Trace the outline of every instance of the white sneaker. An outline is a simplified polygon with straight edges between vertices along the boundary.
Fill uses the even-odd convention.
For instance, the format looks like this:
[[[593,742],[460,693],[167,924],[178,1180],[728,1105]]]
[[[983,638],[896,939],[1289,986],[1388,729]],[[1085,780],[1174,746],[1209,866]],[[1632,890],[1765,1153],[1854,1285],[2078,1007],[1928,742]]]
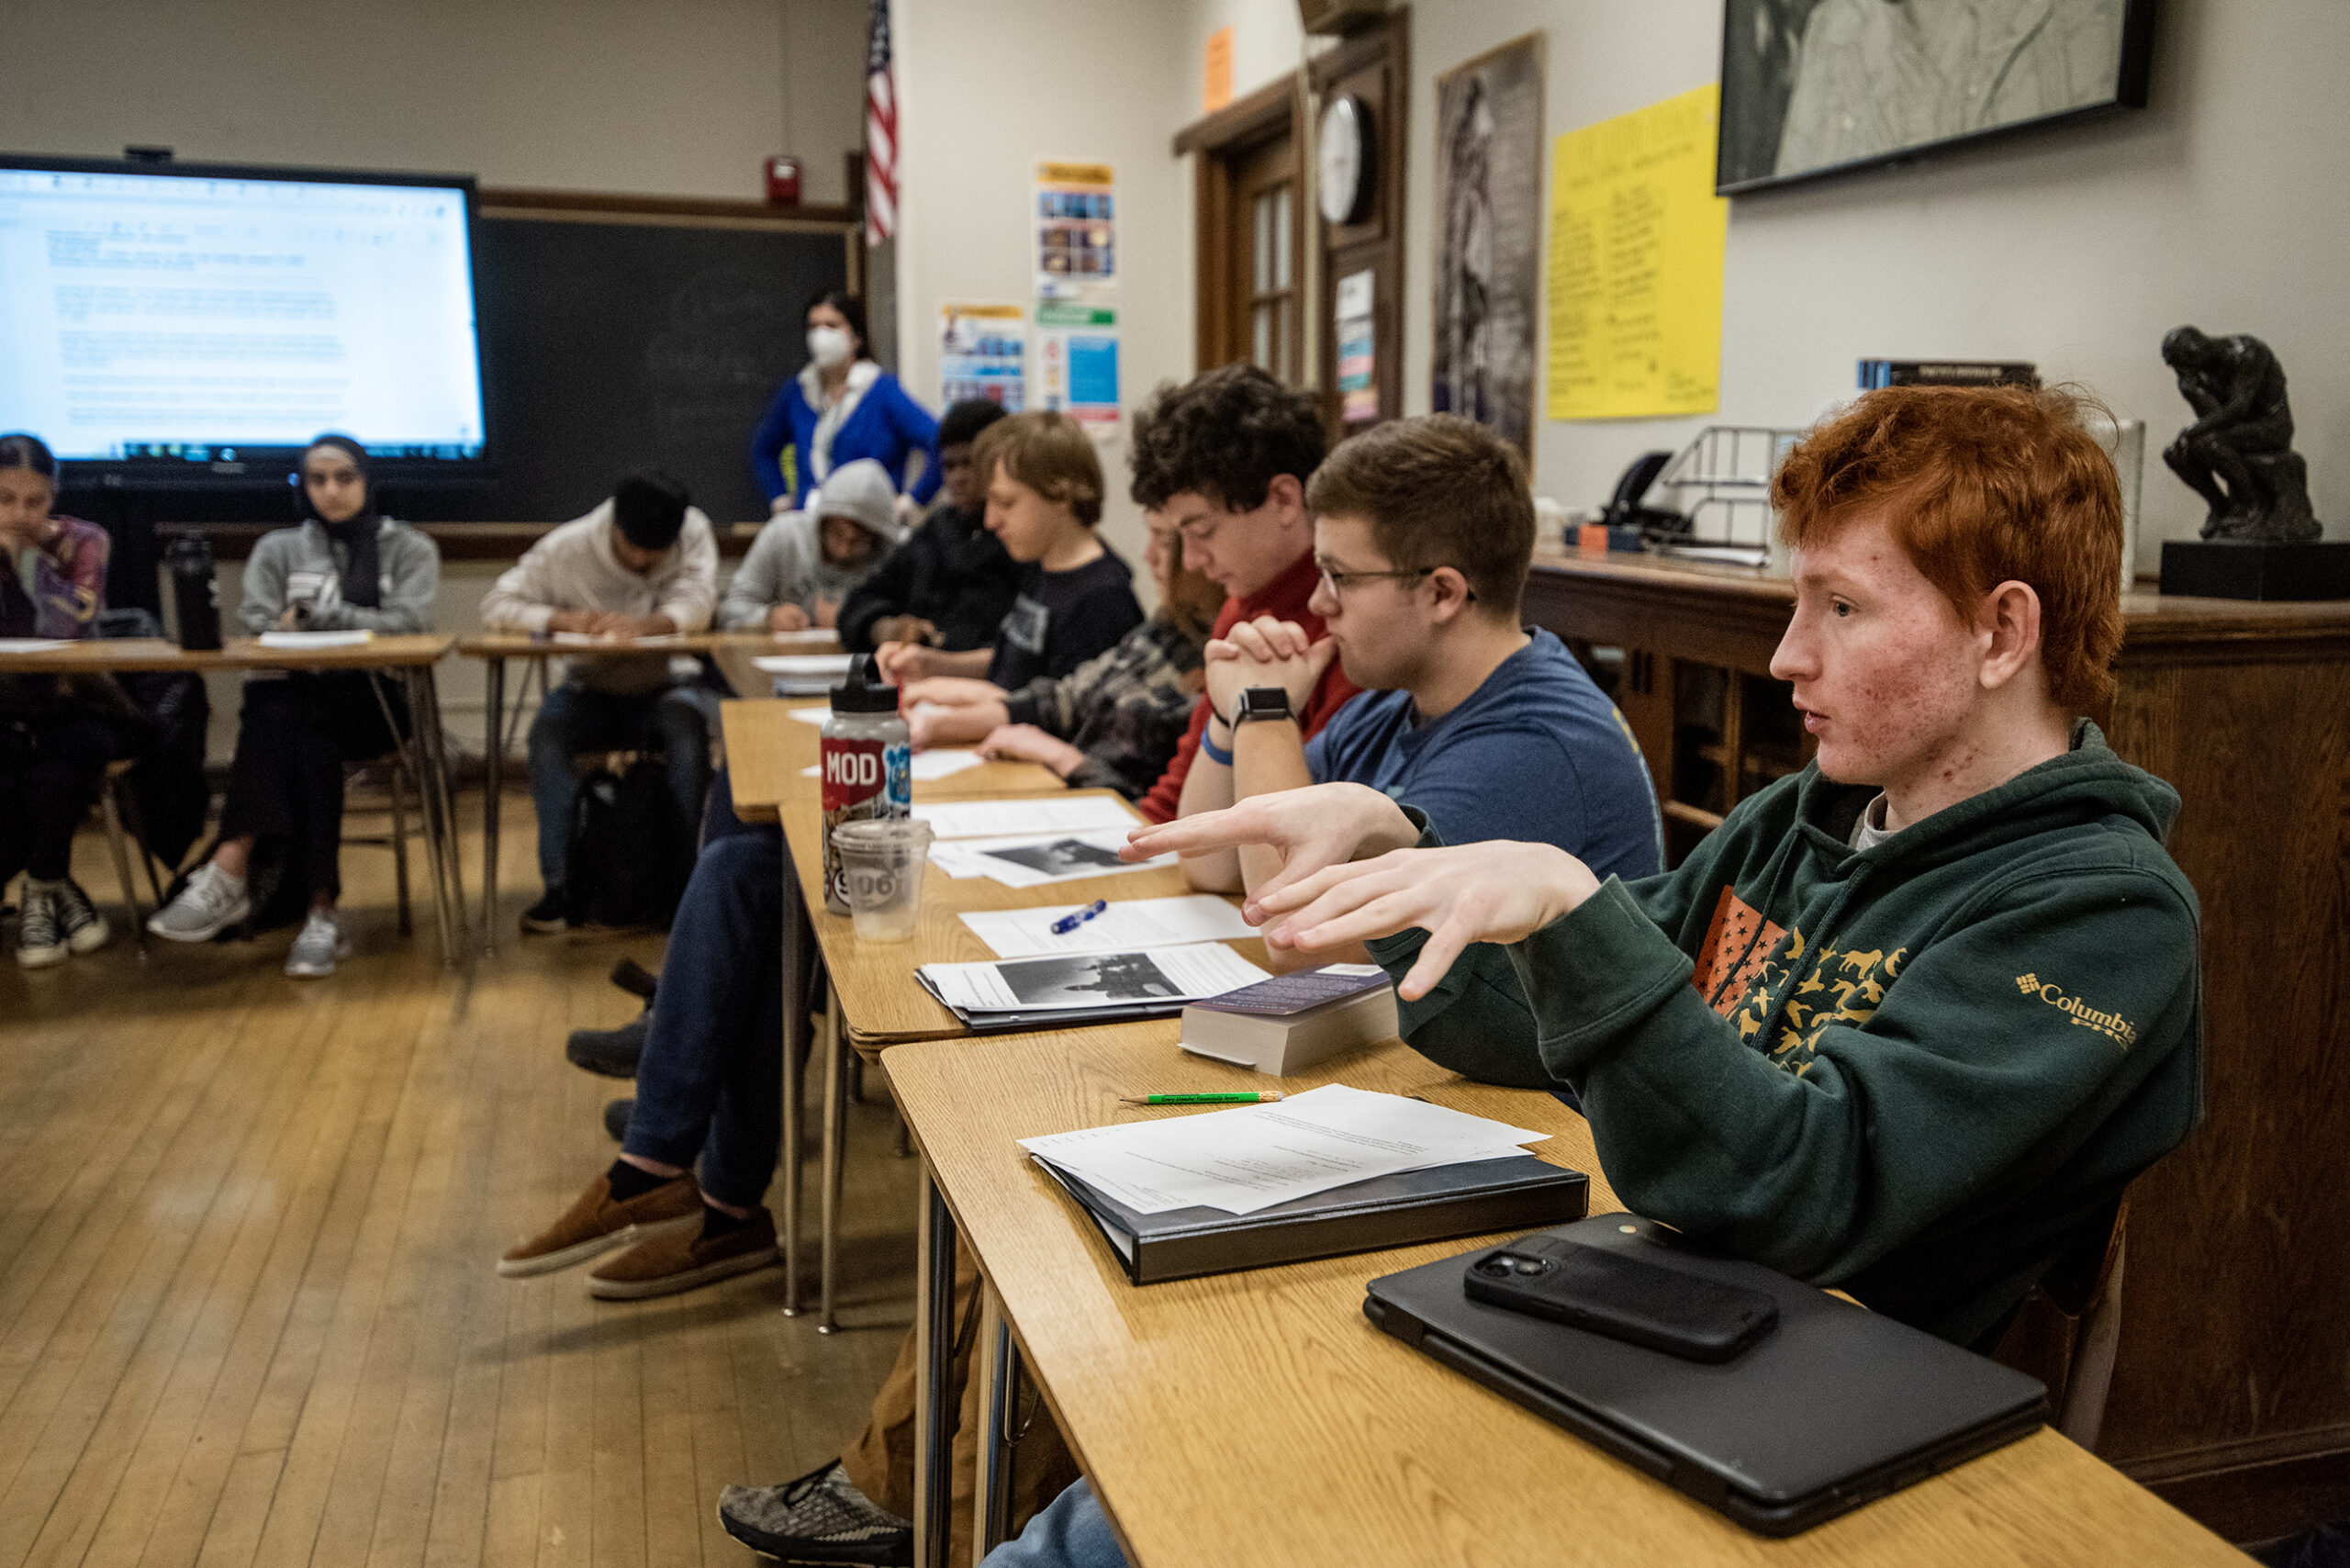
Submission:
[[[147,930],[168,940],[190,943],[207,942],[247,917],[251,907],[246,880],[229,876],[209,862],[192,874],[177,898],[148,920]]]
[[[349,957],[352,949],[343,935],[335,913],[316,907],[311,910],[289,953],[285,973],[294,978],[323,978],[335,972],[337,959]]]

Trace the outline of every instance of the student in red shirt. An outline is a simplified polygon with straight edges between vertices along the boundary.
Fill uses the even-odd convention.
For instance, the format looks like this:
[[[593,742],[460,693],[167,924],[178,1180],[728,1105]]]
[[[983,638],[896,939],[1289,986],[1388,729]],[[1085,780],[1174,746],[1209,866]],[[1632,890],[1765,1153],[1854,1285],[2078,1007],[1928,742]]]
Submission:
[[[1144,509],[1167,514],[1181,533],[1185,562],[1222,587],[1228,595],[1212,635],[1224,638],[1237,622],[1266,615],[1298,623],[1314,639],[1323,636],[1323,622],[1307,606],[1320,578],[1313,559],[1314,525],[1305,507],[1304,487],[1326,454],[1325,434],[1311,395],[1285,389],[1262,369],[1236,363],[1203,374],[1180,388],[1164,388],[1132,418],[1132,498]],[[1176,817],[1186,780],[1202,741],[1227,751],[1232,738],[1203,698],[1169,767],[1136,808],[1153,823]],[[1335,662],[1315,686],[1300,717],[1308,739],[1357,691]]]

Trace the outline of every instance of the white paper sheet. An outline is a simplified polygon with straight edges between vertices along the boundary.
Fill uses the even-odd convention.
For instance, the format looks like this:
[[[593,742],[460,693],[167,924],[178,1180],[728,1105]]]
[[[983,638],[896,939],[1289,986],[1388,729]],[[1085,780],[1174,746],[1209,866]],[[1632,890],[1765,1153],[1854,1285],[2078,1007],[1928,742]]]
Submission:
[[[789,715],[792,719],[816,725],[822,725],[831,715],[831,708],[827,705],[794,708],[788,710]]]
[[[1265,971],[1218,943],[975,963],[924,965],[921,970],[948,1004],[977,1012],[1093,1009],[1124,1002],[1191,1001],[1223,993],[1269,978]]]
[[[802,630],[772,632],[769,636],[775,643],[785,645],[800,644],[804,645],[822,644],[831,646],[837,644],[837,632],[829,628],[807,628]]]
[[[0,638],[0,654],[30,654],[49,651],[73,645],[69,640],[22,638]]]
[[[1202,1204],[1242,1215],[1377,1176],[1509,1155],[1550,1136],[1421,1102],[1333,1084],[1267,1104],[1224,1112],[1128,1123],[1020,1140],[1021,1146],[1140,1212],[1152,1213]]]
[[[912,756],[910,767],[910,777],[912,781],[935,781],[979,765],[985,760],[977,751],[947,749],[919,752]],[[820,778],[822,771],[821,764],[801,769],[802,777]]]
[[[930,858],[954,878],[986,876],[1005,886],[1021,889],[1122,875],[1173,863],[1171,854],[1141,863],[1125,863],[1117,857],[1127,838],[1124,829],[934,842]]]
[[[1019,958],[1058,953],[1099,952],[1248,938],[1257,935],[1232,903],[1212,893],[1181,897],[1112,902],[1105,910],[1065,934],[1053,934],[1052,923],[1091,906],[1079,904],[1043,908],[963,913],[961,920],[1001,958]]]
[[[277,650],[319,650],[364,645],[373,640],[373,631],[359,629],[340,631],[271,631],[261,633],[256,641],[262,648]]]
[[[854,655],[845,654],[757,655],[751,661],[755,668],[771,675],[791,677],[845,677]]]
[[[1106,794],[1073,797],[917,804],[913,809],[914,818],[929,823],[936,838],[946,839],[1069,834],[1104,829],[1130,830],[1144,820],[1122,801]]]
[[[684,633],[657,634],[626,638],[614,634],[558,631],[550,633],[550,641],[557,645],[614,648],[626,647],[655,650],[682,644],[686,638]]]

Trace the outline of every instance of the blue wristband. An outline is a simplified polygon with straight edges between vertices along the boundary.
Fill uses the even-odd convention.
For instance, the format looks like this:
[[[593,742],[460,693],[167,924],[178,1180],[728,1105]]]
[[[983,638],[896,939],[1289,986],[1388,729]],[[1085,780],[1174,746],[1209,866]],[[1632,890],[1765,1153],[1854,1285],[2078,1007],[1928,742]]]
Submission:
[[[1217,747],[1209,737],[1208,731],[1203,727],[1200,741],[1200,750],[1213,761],[1226,767],[1233,767],[1234,754],[1230,751]]]

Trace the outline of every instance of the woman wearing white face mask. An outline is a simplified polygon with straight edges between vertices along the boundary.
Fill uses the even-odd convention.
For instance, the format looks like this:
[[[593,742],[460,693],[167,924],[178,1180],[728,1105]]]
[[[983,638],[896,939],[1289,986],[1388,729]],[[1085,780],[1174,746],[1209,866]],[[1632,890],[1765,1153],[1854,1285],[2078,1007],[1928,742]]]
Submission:
[[[927,504],[941,482],[936,419],[906,393],[897,379],[866,355],[866,319],[862,301],[856,296],[831,290],[811,300],[805,312],[810,364],[779,388],[752,440],[752,460],[755,476],[775,512],[804,508],[807,497],[835,469],[856,459],[872,459],[882,464],[896,489],[915,503]]]

